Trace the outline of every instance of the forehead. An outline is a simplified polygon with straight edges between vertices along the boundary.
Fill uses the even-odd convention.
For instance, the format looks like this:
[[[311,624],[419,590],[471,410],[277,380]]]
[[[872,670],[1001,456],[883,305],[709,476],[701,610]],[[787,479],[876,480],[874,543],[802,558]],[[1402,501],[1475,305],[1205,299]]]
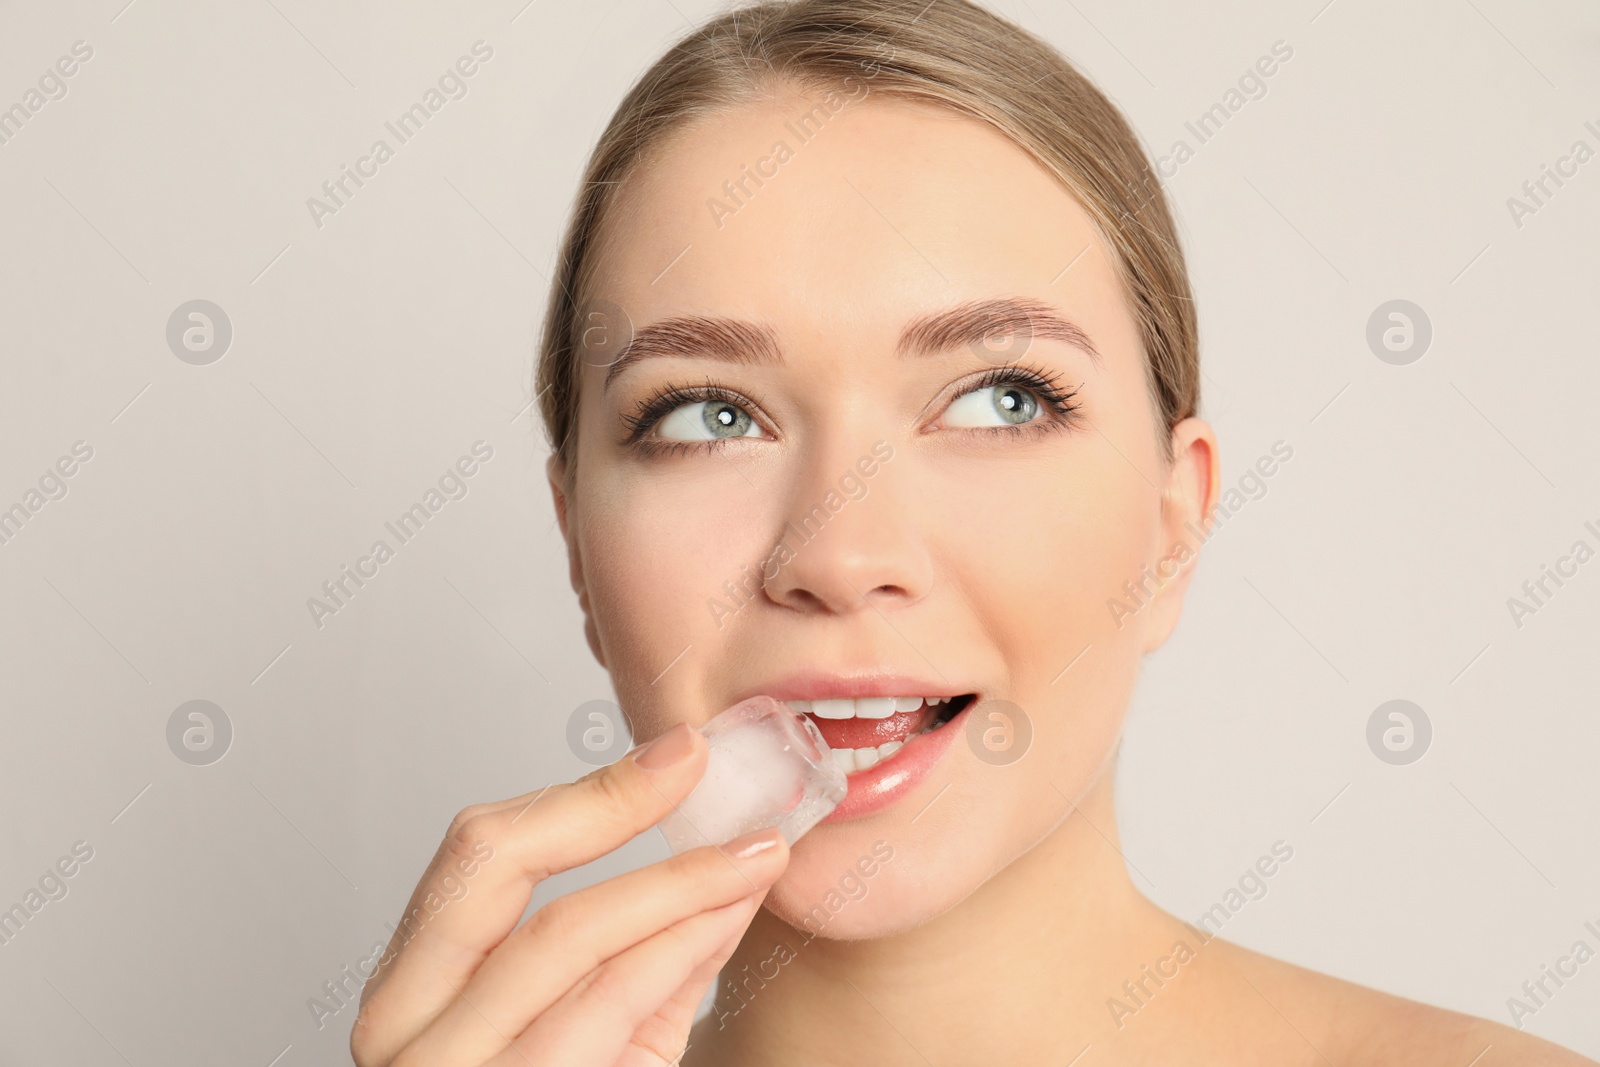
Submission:
[[[781,338],[839,343],[854,338],[877,344],[916,313],[966,299],[1020,295],[1046,300],[1068,312],[1105,348],[1133,336],[1110,252],[1086,212],[1052,174],[998,129],[949,109],[870,92],[870,82],[860,80],[830,96],[791,89],[700,121],[662,141],[622,191],[602,245],[595,294],[620,306],[637,325],[676,314],[723,315],[771,322]]]

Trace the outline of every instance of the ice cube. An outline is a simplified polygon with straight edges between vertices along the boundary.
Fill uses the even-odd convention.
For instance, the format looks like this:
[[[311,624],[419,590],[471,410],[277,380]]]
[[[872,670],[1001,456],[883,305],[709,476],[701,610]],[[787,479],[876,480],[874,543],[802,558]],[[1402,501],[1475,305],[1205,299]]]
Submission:
[[[675,810],[657,824],[674,854],[706,844],[722,844],[749,833],[776,826],[791,845],[836,807],[846,794],[847,783],[814,722],[781,702],[764,695],[743,700],[713,718],[700,729],[710,744],[705,776]]]

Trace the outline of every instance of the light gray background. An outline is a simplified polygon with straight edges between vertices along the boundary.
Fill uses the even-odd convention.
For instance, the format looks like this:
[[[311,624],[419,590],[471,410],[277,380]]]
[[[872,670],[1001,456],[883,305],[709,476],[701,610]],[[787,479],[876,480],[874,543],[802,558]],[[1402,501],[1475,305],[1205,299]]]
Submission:
[[[102,0],[0,6],[0,107],[12,105],[80,38],[95,54],[0,152],[0,507],[10,507],[80,438],[95,455],[0,553],[1,801],[0,907],[10,907],[79,839],[95,856],[0,954],[0,1059],[7,1063],[341,1063],[353,1007],[318,1031],[306,1000],[384,938],[454,812],[586,771],[563,742],[567,713],[611,689],[585,648],[543,477],[544,444],[528,412],[531,357],[552,257],[584,156],[627,85],[710,4],[678,0],[459,4]],[[1281,38],[1295,55],[1168,183],[1185,233],[1203,325],[1205,413],[1218,427],[1229,484],[1281,438],[1295,455],[1206,548],[1182,626],[1146,669],[1120,763],[1126,853],[1144,889],[1180,916],[1197,917],[1279,838],[1296,854],[1225,932],[1252,947],[1407,996],[1507,1021],[1506,999],[1600,921],[1597,560],[1518,630],[1505,601],[1600,520],[1592,410],[1600,385],[1594,326],[1600,161],[1591,161],[1519,229],[1505,202],[1600,122],[1600,10],[1579,0],[1177,4],[1005,0],[999,8],[1057,44],[1117,101],[1158,154]],[[469,487],[319,631],[305,602],[480,438],[496,450]],[[494,58],[319,231],[304,204],[481,37]],[[1590,962],[1528,1029],[1600,1058],[1600,961]],[[1434,324],[1432,348],[1410,367],[1380,363],[1364,341],[1372,309],[1395,297],[1416,301]],[[178,361],[164,340],[172,309],[199,297],[225,308],[235,333],[224,359],[203,368]],[[1435,737],[1421,762],[1394,768],[1367,750],[1367,716],[1396,696],[1425,708]],[[193,768],[167,749],[172,710],[197,697],[224,707],[236,734],[221,762]],[[542,889],[537,900],[666,853],[644,838],[607,863]]]

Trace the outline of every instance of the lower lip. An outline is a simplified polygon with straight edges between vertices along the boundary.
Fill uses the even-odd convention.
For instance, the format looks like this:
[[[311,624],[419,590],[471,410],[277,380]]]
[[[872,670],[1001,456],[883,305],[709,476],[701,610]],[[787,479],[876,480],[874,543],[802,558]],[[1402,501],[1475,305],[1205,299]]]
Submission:
[[[826,824],[846,821],[878,812],[895,803],[912,792],[933,771],[950,747],[958,733],[962,732],[974,701],[938,729],[911,737],[890,757],[864,770],[847,774],[847,797],[821,822]]]

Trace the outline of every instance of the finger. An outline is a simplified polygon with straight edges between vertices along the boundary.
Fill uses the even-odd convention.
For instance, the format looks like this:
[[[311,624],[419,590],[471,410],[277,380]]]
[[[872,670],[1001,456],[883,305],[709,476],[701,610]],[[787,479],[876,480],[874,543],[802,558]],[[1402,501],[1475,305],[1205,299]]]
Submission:
[[[540,1064],[612,1064],[628,1049],[635,1031],[676,991],[701,964],[751,921],[758,906],[756,894],[742,900],[686,919],[612,958],[588,976],[533,1023],[514,1044],[488,1063],[487,1067],[524,1067],[529,1062]],[[681,1050],[671,1046],[641,1049],[670,1064]]]
[[[535,885],[550,875],[597,859],[655,824],[692,790],[704,772],[707,752],[703,735],[682,722],[647,745],[573,783],[550,787],[518,798],[465,809],[456,817],[418,886],[373,978],[366,985],[352,1040],[352,1050],[374,1062],[384,1062],[417,1035],[453,999],[493,948],[515,929],[526,910]]]
[[[696,1015],[707,991],[744,937],[746,930],[742,928],[711,957],[698,966],[661,1009],[637,1029],[628,1048],[613,1067],[657,1067],[661,1056],[654,1049],[686,1050]],[[758,896],[758,903],[766,897],[764,892]]]
[[[478,1063],[500,1049],[544,1012],[605,962],[675,924],[764,891],[780,877],[788,862],[787,844],[775,828],[743,837],[723,848],[705,846],[594,885],[548,903],[494,949],[459,994],[406,1049],[431,1064]]]

